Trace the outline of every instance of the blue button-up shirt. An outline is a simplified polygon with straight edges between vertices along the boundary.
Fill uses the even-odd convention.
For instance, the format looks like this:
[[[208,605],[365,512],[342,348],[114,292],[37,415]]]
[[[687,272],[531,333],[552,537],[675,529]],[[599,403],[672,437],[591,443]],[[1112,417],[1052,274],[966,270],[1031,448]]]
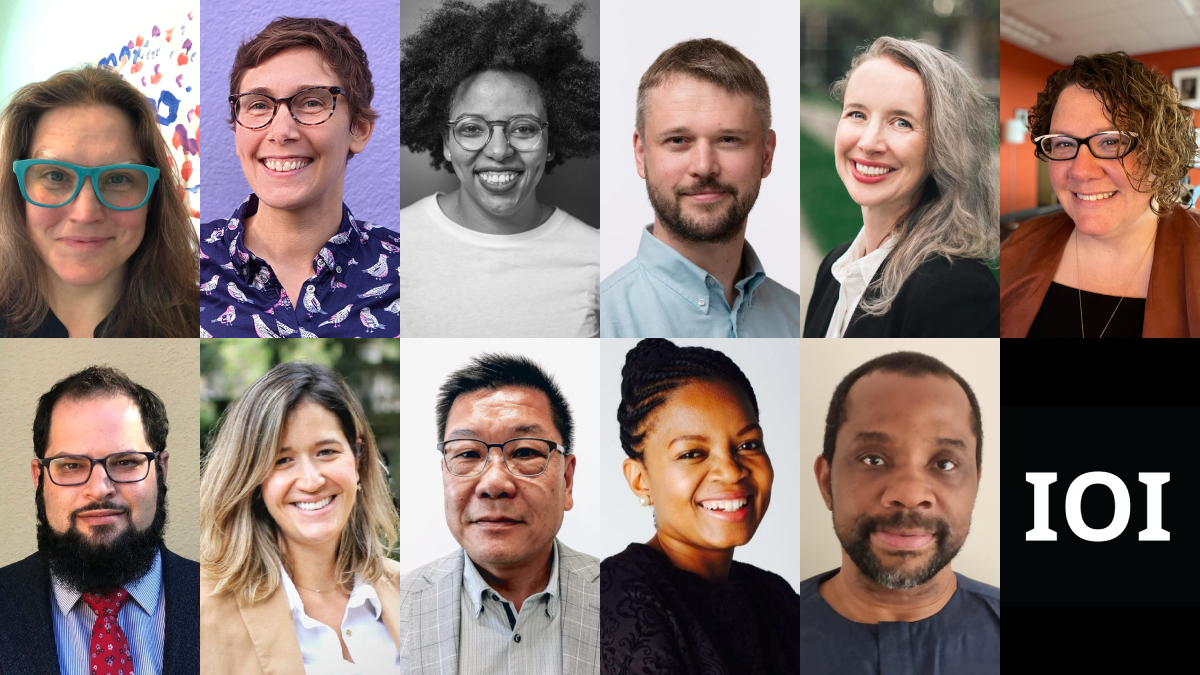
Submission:
[[[200,319],[200,337],[399,337],[398,235],[383,228],[356,220],[344,204],[339,230],[313,260],[313,274],[303,285],[302,297],[294,306],[268,263],[248,250],[244,244],[244,220],[258,212],[258,198],[252,194],[227,218],[201,225],[200,287],[203,292]]]
[[[724,288],[716,278],[652,235],[648,226],[642,234],[637,256],[602,282],[600,289],[601,337],[800,337],[801,309],[797,294],[767,277],[760,260],[748,242],[744,243],[742,266],[745,276],[734,284],[736,291],[732,308],[726,301]]]

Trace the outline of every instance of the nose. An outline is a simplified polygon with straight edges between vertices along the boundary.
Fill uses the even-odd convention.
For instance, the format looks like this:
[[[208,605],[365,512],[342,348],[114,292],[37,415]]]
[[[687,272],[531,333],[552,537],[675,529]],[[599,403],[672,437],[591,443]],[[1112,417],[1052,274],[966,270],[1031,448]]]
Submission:
[[[99,464],[95,464],[92,469],[91,475],[88,480],[84,485],[85,496],[91,501],[96,502],[102,501],[112,497],[115,492],[115,485],[109,477],[104,467]]]
[[[689,153],[689,171],[693,176],[702,177],[717,176],[720,172],[720,164],[714,147],[707,139],[699,139]]]
[[[302,457],[298,459],[298,466],[300,473],[296,483],[297,487],[303,491],[308,492],[314,492],[320,489],[325,483],[325,479],[320,469],[312,459],[307,457]]]
[[[291,112],[290,103],[281,103],[273,119],[266,129],[267,133],[267,139],[281,144],[297,139],[299,135],[299,125],[292,116]]]
[[[104,206],[100,201],[95,191],[92,177],[84,178],[84,183],[74,201],[70,205],[70,221],[86,223],[98,221],[104,219]]]
[[[728,483],[736,483],[746,476],[750,472],[740,461],[736,452],[718,452],[711,453],[709,461],[710,465],[709,472],[710,479]]]
[[[1068,177],[1083,180],[1098,178],[1104,176],[1104,169],[1101,162],[1106,160],[1097,159],[1091,152],[1089,147],[1081,146],[1076,157],[1072,160],[1068,160]]]
[[[924,467],[916,466],[901,466],[892,472],[887,478],[887,482],[882,497],[883,504],[890,508],[900,507],[906,509],[931,508],[936,500],[928,479],[924,472]]]
[[[865,153],[872,154],[886,151],[886,146],[883,129],[877,124],[872,123],[865,126],[858,140],[857,147]]]
[[[491,159],[498,161],[503,160],[514,152],[507,139],[505,125],[501,124],[494,124],[492,128],[491,136],[484,150],[485,155]]]
[[[490,448],[487,463],[483,472],[477,477],[476,496],[483,498],[497,499],[514,497],[516,492],[516,484],[513,476],[504,465],[502,457],[498,448]],[[494,449],[497,456],[493,459],[491,454]]]

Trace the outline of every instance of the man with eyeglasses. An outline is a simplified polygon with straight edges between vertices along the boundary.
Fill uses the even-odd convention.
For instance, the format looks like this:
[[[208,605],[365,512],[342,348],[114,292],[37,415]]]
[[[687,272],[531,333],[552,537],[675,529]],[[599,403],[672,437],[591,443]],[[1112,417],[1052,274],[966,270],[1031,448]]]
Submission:
[[[405,575],[401,582],[402,606],[400,649],[402,672],[424,675],[450,675],[482,673],[599,674],[599,559],[574,551],[556,539],[565,511],[571,509],[576,459],[572,453],[573,427],[570,408],[553,378],[526,357],[486,353],[450,375],[441,387],[436,407],[447,525],[462,549]]]
[[[161,399],[114,368],[93,366],[64,378],[39,399],[33,426],[35,458],[30,465],[36,500],[38,552],[0,571],[0,675],[47,673],[106,675],[142,675],[199,672],[198,564],[169,552],[162,543],[166,520],[167,416]]]

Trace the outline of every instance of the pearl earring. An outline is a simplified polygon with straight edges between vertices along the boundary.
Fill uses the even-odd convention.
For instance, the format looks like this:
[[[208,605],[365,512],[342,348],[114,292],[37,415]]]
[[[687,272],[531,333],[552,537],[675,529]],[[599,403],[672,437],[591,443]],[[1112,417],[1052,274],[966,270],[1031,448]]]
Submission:
[[[649,499],[644,495],[643,495],[639,497],[639,504],[643,507],[649,506]]]

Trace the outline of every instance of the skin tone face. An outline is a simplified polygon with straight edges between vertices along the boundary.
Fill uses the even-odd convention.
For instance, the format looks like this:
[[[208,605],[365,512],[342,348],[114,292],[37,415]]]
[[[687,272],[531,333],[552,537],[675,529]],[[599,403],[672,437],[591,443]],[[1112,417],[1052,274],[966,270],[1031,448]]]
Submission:
[[[835,160],[837,171],[853,200],[862,207],[864,223],[873,235],[867,249],[873,250],[891,227],[918,199],[928,174],[925,158],[927,147],[925,92],[921,76],[889,59],[880,57],[868,60],[857,67],[846,86],[842,114],[835,137]]]
[[[473,230],[501,234],[510,234],[532,229],[546,220],[535,189],[543,176],[549,150],[549,137],[553,128],[542,129],[542,143],[529,151],[518,151],[509,146],[503,126],[492,126],[490,141],[482,150],[474,151],[465,150],[453,136],[447,125],[443,150],[460,182],[460,189],[443,197],[442,206],[449,216],[459,224]],[[465,115],[475,115],[489,121],[532,115],[546,123],[547,113],[538,86],[529,76],[520,73],[485,71],[469,78],[461,83],[451,104],[448,120],[456,120]]]
[[[549,578],[549,558],[554,538],[561,527],[564,512],[573,508],[572,490],[576,459],[552,451],[546,471],[535,477],[516,477],[504,467],[498,449],[492,449],[484,473],[473,477],[456,477],[442,466],[446,521],[451,532],[489,583],[508,599],[518,603],[544,588]],[[542,438],[562,444],[563,440],[554,424],[548,397],[540,390],[522,387],[502,387],[496,390],[481,390],[457,396],[447,416],[445,440],[472,438],[496,444],[518,437]],[[505,587],[520,588],[509,595]]]
[[[624,473],[634,494],[647,497],[654,506],[658,532],[649,545],[664,552],[675,566],[717,582],[727,579],[734,548],[750,542],[769,505],[774,472],[764,444],[763,433],[749,400],[740,390],[718,381],[696,381],[677,388],[647,422],[642,461],[626,459]]]
[[[854,620],[873,623],[883,620],[916,620],[937,612],[951,596],[957,583],[946,558],[940,570],[930,570],[930,562],[939,555],[953,557],[966,538],[981,473],[975,462],[976,437],[971,429],[972,412],[966,394],[953,379],[927,375],[917,377],[878,371],[864,376],[853,385],[847,398],[846,420],[838,432],[832,466],[820,456],[814,467],[823,498],[833,513],[834,528],[843,544],[842,570],[822,586],[821,592],[835,609]],[[885,586],[866,575],[844,549],[856,539],[862,539],[863,557],[875,559],[880,573],[899,585]],[[904,587],[903,581],[930,575],[927,581],[913,587]]]
[[[61,486],[54,484],[33,460],[31,472],[35,488],[44,479],[43,492],[49,526],[61,535],[73,527],[93,544],[105,544],[129,528],[144,530],[154,521],[158,488],[154,465],[150,466],[146,479],[135,483],[114,483],[108,477],[102,465],[94,465],[88,483],[76,486]],[[104,396],[77,400],[60,400],[52,411],[49,437],[45,458],[71,454],[99,459],[118,452],[153,452],[146,441],[139,411],[135,403],[126,396]],[[166,477],[168,452],[164,451],[157,459]]]

